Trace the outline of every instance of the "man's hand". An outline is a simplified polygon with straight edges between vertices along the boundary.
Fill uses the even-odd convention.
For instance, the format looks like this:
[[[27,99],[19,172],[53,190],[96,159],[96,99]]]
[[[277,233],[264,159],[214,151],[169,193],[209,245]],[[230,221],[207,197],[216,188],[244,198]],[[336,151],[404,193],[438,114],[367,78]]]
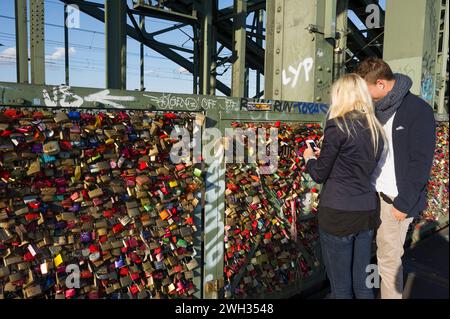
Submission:
[[[391,213],[393,214],[394,218],[398,220],[398,221],[402,221],[406,219],[407,216],[408,215],[398,210],[393,206],[392,207]]]

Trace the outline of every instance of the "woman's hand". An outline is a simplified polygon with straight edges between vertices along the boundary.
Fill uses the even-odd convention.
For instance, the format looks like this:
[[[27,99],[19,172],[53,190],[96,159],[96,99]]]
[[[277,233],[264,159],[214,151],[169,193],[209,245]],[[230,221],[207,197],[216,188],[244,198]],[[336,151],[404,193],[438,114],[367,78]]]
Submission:
[[[316,157],[319,157],[320,155],[321,149],[316,147],[314,153]]]
[[[303,154],[303,156],[305,159],[309,158],[313,158],[319,156],[320,156],[320,149],[316,147],[314,151],[308,143],[307,148],[307,150],[306,148]]]

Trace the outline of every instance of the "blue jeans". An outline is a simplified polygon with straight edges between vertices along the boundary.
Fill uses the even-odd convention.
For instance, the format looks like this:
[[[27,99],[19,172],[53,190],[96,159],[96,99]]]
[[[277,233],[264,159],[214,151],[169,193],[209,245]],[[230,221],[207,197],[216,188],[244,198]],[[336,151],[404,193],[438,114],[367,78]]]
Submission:
[[[363,231],[359,233],[343,237],[337,237],[325,232],[319,228],[321,248],[326,271],[331,285],[331,297],[337,299],[353,299],[354,295],[358,299],[374,299],[374,291],[366,286],[366,279],[369,273],[366,273],[366,268],[371,262],[371,252],[374,230]]]

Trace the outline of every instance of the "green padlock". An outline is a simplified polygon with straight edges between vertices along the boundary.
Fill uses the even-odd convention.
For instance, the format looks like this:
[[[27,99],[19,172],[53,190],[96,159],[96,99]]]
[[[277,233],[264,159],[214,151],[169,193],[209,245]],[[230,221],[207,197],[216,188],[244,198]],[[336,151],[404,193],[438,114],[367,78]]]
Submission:
[[[197,177],[201,177],[202,173],[202,171],[200,169],[196,168],[195,168],[193,173],[195,173],[193,174]]]
[[[177,244],[178,247],[187,248],[187,246],[188,246],[186,241],[182,239],[178,239]]]

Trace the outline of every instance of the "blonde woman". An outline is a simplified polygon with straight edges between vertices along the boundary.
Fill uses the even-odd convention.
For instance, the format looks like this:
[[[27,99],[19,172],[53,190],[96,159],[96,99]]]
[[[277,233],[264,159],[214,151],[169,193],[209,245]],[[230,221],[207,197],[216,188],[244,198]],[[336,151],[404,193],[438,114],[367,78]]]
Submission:
[[[366,284],[366,268],[371,259],[371,247],[375,230],[379,225],[379,205],[377,194],[371,182],[371,177],[383,152],[385,139],[382,127],[376,118],[373,104],[367,85],[361,77],[355,74],[347,74],[338,80],[332,87],[331,105],[328,114],[322,149],[313,150],[309,144],[303,155],[307,163],[306,170],[316,182],[324,184],[318,210],[319,230],[323,259],[331,287],[331,297],[338,299],[374,299],[374,293]]]

